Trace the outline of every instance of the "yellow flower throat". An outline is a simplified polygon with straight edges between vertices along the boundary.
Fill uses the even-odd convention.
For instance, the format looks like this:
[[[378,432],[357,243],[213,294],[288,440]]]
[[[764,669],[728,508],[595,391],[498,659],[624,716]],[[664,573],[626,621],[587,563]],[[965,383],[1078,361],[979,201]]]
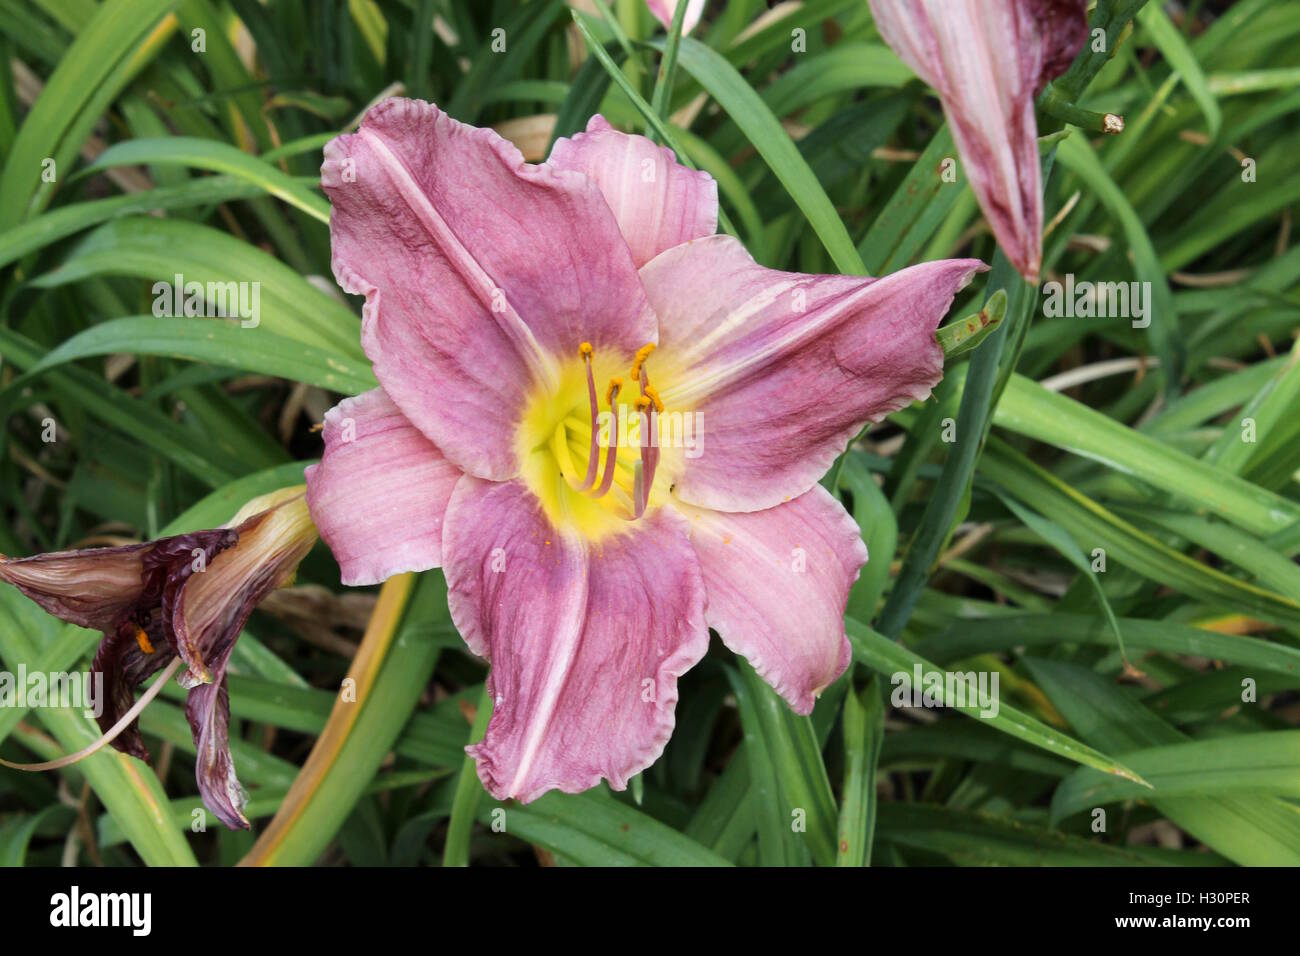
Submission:
[[[523,477],[555,527],[573,530],[592,541],[631,529],[632,523],[661,505],[667,493],[659,466],[658,417],[665,409],[656,389],[650,382],[647,362],[656,345],[649,343],[637,351],[629,371],[597,354],[590,343],[581,343],[576,359],[561,367],[558,388],[540,387],[528,402],[517,434]],[[596,387],[598,379],[607,383],[602,391]]]

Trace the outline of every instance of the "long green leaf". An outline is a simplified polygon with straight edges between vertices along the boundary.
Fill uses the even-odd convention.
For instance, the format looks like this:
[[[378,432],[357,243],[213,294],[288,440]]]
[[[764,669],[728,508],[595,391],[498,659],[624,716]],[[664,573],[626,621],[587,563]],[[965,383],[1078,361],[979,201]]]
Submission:
[[[1192,741],[1130,752],[1124,757],[1151,785],[1150,791],[1082,767],[1063,781],[1053,794],[1051,810],[1054,824],[1075,813],[1101,805],[1133,799],[1147,800],[1154,794],[1163,797],[1204,797],[1224,794],[1300,796],[1300,763],[1295,758],[1300,749],[1300,731],[1278,731],[1266,733],[1242,734]]]
[[[138,355],[161,355],[276,376],[351,395],[373,388],[378,385],[367,363],[347,355],[328,352],[262,328],[246,329],[233,320],[193,318],[161,318],[150,316],[130,316],[96,325],[60,344],[31,369],[32,376],[59,365],[87,357],[129,352]]]
[[[327,225],[330,218],[330,207],[327,201],[269,163],[226,143],[187,137],[171,137],[166,139],[144,139],[130,140],[111,146],[86,168],[85,174],[119,166],[143,165],[158,166],[174,165],[225,174],[256,186]]]
[[[997,715],[985,716],[978,702],[947,700],[946,687],[943,692],[944,704],[1009,735],[1064,758],[1141,784],[1141,778],[1122,764],[1058,731],[1049,727],[1008,705],[999,702]],[[890,679],[895,687],[902,686],[894,677],[900,675],[903,682],[911,686],[916,668],[920,667],[923,681],[932,675],[936,676],[941,687],[945,684],[943,672],[908,649],[850,618],[845,623],[856,661]]]
[[[679,58],[680,66],[694,77],[738,125],[805,215],[837,267],[843,274],[866,275],[867,271],[838,213],[795,145],[762,99],[726,59],[695,39],[687,37],[681,40]]]
[[[836,863],[840,866],[864,866],[870,863],[877,808],[876,793],[877,767],[883,742],[884,715],[879,683],[874,677],[859,691],[851,690],[846,696],[843,722],[846,766],[838,833]]]
[[[504,833],[543,847],[580,865],[595,866],[728,866],[727,861],[665,825],[627,805],[594,792],[573,795],[549,794],[527,805],[504,805],[485,801],[480,810],[480,820],[490,828],[495,821],[504,826]]]
[[[55,288],[101,275],[129,276],[156,281],[150,300],[175,313],[172,287],[178,274],[184,283],[215,284],[239,283],[236,291],[251,306],[256,295],[259,315],[245,318],[279,335],[300,340],[308,345],[337,350],[360,360],[359,320],[343,303],[310,284],[301,275],[254,246],[218,230],[180,220],[125,218],[104,224],[79,242],[59,267],[32,280],[37,288]]]
[[[1220,854],[1242,865],[1296,865],[1300,860],[1300,815],[1293,806],[1274,796],[1218,796],[1162,797],[1154,790],[1149,797],[1163,815]],[[1026,662],[1035,681],[1082,736],[1097,745],[1125,753],[1184,742],[1185,736],[1115,686],[1084,668],[1062,662],[1037,659]]]
[[[91,99],[104,90],[107,79],[122,62],[132,60],[132,52],[143,49],[141,41],[152,32],[175,5],[176,0],[106,0],[78,35],[61,60],[22,125],[0,175],[0,233],[29,217],[33,198],[42,185],[42,172],[49,168],[44,161],[67,153],[65,141],[79,125],[88,128],[82,115]],[[138,70],[145,62],[136,54],[132,68]],[[53,171],[56,178],[70,171],[57,169]]]

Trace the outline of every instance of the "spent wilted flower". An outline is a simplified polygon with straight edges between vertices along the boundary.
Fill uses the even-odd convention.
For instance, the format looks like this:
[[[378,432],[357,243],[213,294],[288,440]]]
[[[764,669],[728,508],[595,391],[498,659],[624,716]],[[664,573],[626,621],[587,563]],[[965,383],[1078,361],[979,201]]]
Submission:
[[[1064,72],[1088,36],[1087,0],[868,0],[884,41],[938,94],[976,198],[1006,256],[1027,281],[1037,283],[1041,264],[1042,203],[1040,165],[1033,97],[1050,80]]]
[[[237,639],[250,612],[271,591],[289,582],[318,537],[305,503],[302,485],[252,499],[222,528],[197,531],[133,545],[57,552],[16,559],[0,558],[0,576],[55,617],[105,634],[92,663],[92,671],[104,674],[105,706],[98,723],[115,748],[146,761],[149,756],[135,719],[113,736],[120,720],[135,710],[134,690],[149,677],[167,667],[160,684],[183,665],[177,682],[188,689],[186,712],[196,746],[196,776],[203,803],[230,828],[248,828],[243,812],[244,794],[234,772],[228,740],[229,712],[226,668]],[[61,765],[98,748],[98,743],[70,759],[52,762]]]
[[[495,132],[459,124],[428,103],[392,98],[370,110],[359,130],[327,145],[321,180],[332,201],[333,272],[345,290],[365,295],[361,340],[382,387],[343,402],[325,416],[323,460],[307,471],[308,505],[348,584],[372,584],[398,572],[443,567],[453,621],[473,652],[489,659],[494,710],[483,741],[469,748],[490,793],[529,800],[552,788],[578,792],[605,778],[617,789],[658,758],[672,730],[678,678],[704,656],[710,625],[802,714],[850,660],[842,618],[849,589],[867,556],[857,525],[817,480],[863,424],[929,395],[943,368],[934,330],[960,288],[983,266],[976,260],[929,262],[883,278],[801,275],[762,268],[731,236],[716,235],[717,186],[708,175],[677,165],[672,152],[593,117],[586,132],[557,142],[548,162],[533,166]],[[664,422],[689,422],[702,429],[703,445],[664,440]],[[637,439],[622,441],[619,420],[637,421]]]

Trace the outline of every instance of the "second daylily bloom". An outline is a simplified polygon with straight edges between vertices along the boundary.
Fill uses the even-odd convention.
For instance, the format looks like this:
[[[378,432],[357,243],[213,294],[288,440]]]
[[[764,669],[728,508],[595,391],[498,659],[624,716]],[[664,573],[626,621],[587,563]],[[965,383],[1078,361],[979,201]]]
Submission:
[[[687,8],[683,19],[682,34],[688,36],[701,19],[704,9],[706,0],[646,0],[647,6],[653,14],[663,25],[666,29],[670,29],[673,17],[680,2],[687,2]]]
[[[708,175],[679,166],[670,151],[594,118],[584,133],[558,141],[548,162],[533,166],[493,131],[461,125],[428,103],[393,98],[370,110],[358,132],[327,145],[321,182],[331,198],[333,269],[344,290],[365,295],[361,340],[382,387],[343,402],[325,416],[323,460],[307,472],[308,505],[348,584],[371,584],[402,571],[444,568],[452,619],[472,651],[489,660],[493,712],[484,740],[470,748],[486,788],[498,798],[532,799],[552,788],[579,792],[605,778],[617,789],[659,757],[672,731],[678,678],[704,656],[711,626],[802,715],[851,657],[842,619],[848,592],[867,556],[857,525],[818,480],[862,425],[929,395],[943,369],[934,328],[981,263],[972,259],[931,262],[882,278],[782,273],[762,267],[731,237],[717,234],[716,185]]]
[[[177,681],[189,690],[185,712],[197,747],[196,776],[203,802],[230,828],[248,828],[242,809],[245,797],[234,772],[228,737],[230,713],[225,669],[250,611],[271,591],[287,583],[317,538],[300,485],[251,500],[222,528],[198,531],[125,546],[48,553],[20,559],[0,559],[0,579],[13,585],[51,614],[70,623],[105,633],[91,667],[104,675],[105,706],[98,723],[107,734],[133,707],[135,688],[178,658],[184,664]],[[135,721],[111,742],[115,748],[146,761],[149,756]]]
[[[976,198],[1006,256],[1027,281],[1036,284],[1041,266],[1042,194],[1034,96],[1050,80],[1064,72],[1088,37],[1087,0],[868,0],[884,41],[926,82],[937,91]]]

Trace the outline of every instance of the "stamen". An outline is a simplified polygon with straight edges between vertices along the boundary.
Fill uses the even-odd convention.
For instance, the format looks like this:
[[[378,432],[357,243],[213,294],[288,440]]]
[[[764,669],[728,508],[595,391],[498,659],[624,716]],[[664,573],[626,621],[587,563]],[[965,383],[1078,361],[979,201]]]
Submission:
[[[647,343],[636,352],[631,370],[631,377],[635,380],[639,379],[641,375],[642,367],[649,356],[657,347],[655,343]]]
[[[600,498],[607,494],[612,486],[617,458],[618,444],[618,428],[614,426],[611,430],[611,441],[607,451],[604,475],[599,486],[590,495],[595,498]],[[617,416],[615,403],[622,385],[622,380],[617,377],[611,380],[607,396],[607,401],[612,412]]]
[[[616,460],[616,473],[614,485],[615,489],[624,484],[630,482],[632,475],[632,464],[621,457]],[[585,447],[573,438],[573,432],[569,432],[568,450],[571,460],[576,461],[580,455],[585,451]],[[627,450],[625,445],[623,450]]]
[[[136,638],[137,643],[143,653],[147,655],[152,655],[155,651],[155,649],[149,640],[147,634],[143,628],[137,627]]]
[[[603,498],[617,487],[616,496],[627,520],[636,520],[646,512],[659,456],[657,442],[652,433],[664,404],[656,390],[650,386],[645,366],[648,358],[656,349],[655,343],[647,343],[635,353],[631,374],[641,393],[634,402],[640,435],[640,462],[619,462],[619,424],[612,429],[601,473],[599,427],[600,414],[593,369],[594,350],[590,342],[581,342],[578,351],[584,363],[587,377],[589,413],[586,474],[582,484],[577,484],[573,463],[581,453],[581,431],[584,423],[575,416],[565,419],[558,424],[551,438],[552,451],[567,485],[593,499]],[[612,377],[607,387],[605,401],[617,424],[621,406],[617,403],[625,380],[620,377]],[[629,502],[627,483],[630,477],[632,486]],[[593,487],[599,475],[599,485]]]
[[[664,409],[664,405],[656,389],[647,383],[642,386],[643,394],[649,397],[653,404],[657,413],[662,413]]]
[[[590,433],[587,470],[584,480],[577,489],[584,492],[590,488],[596,479],[599,461],[599,453],[597,437],[598,403],[592,365],[593,348],[589,342],[583,342],[579,349],[586,367],[590,417]]]
[[[634,520],[642,517],[648,505],[649,494],[652,487],[659,456],[659,451],[654,431],[657,427],[657,416],[652,398],[643,394],[637,400],[636,404],[640,418],[639,426],[640,438],[640,461],[636,468],[637,484],[634,499]]]

